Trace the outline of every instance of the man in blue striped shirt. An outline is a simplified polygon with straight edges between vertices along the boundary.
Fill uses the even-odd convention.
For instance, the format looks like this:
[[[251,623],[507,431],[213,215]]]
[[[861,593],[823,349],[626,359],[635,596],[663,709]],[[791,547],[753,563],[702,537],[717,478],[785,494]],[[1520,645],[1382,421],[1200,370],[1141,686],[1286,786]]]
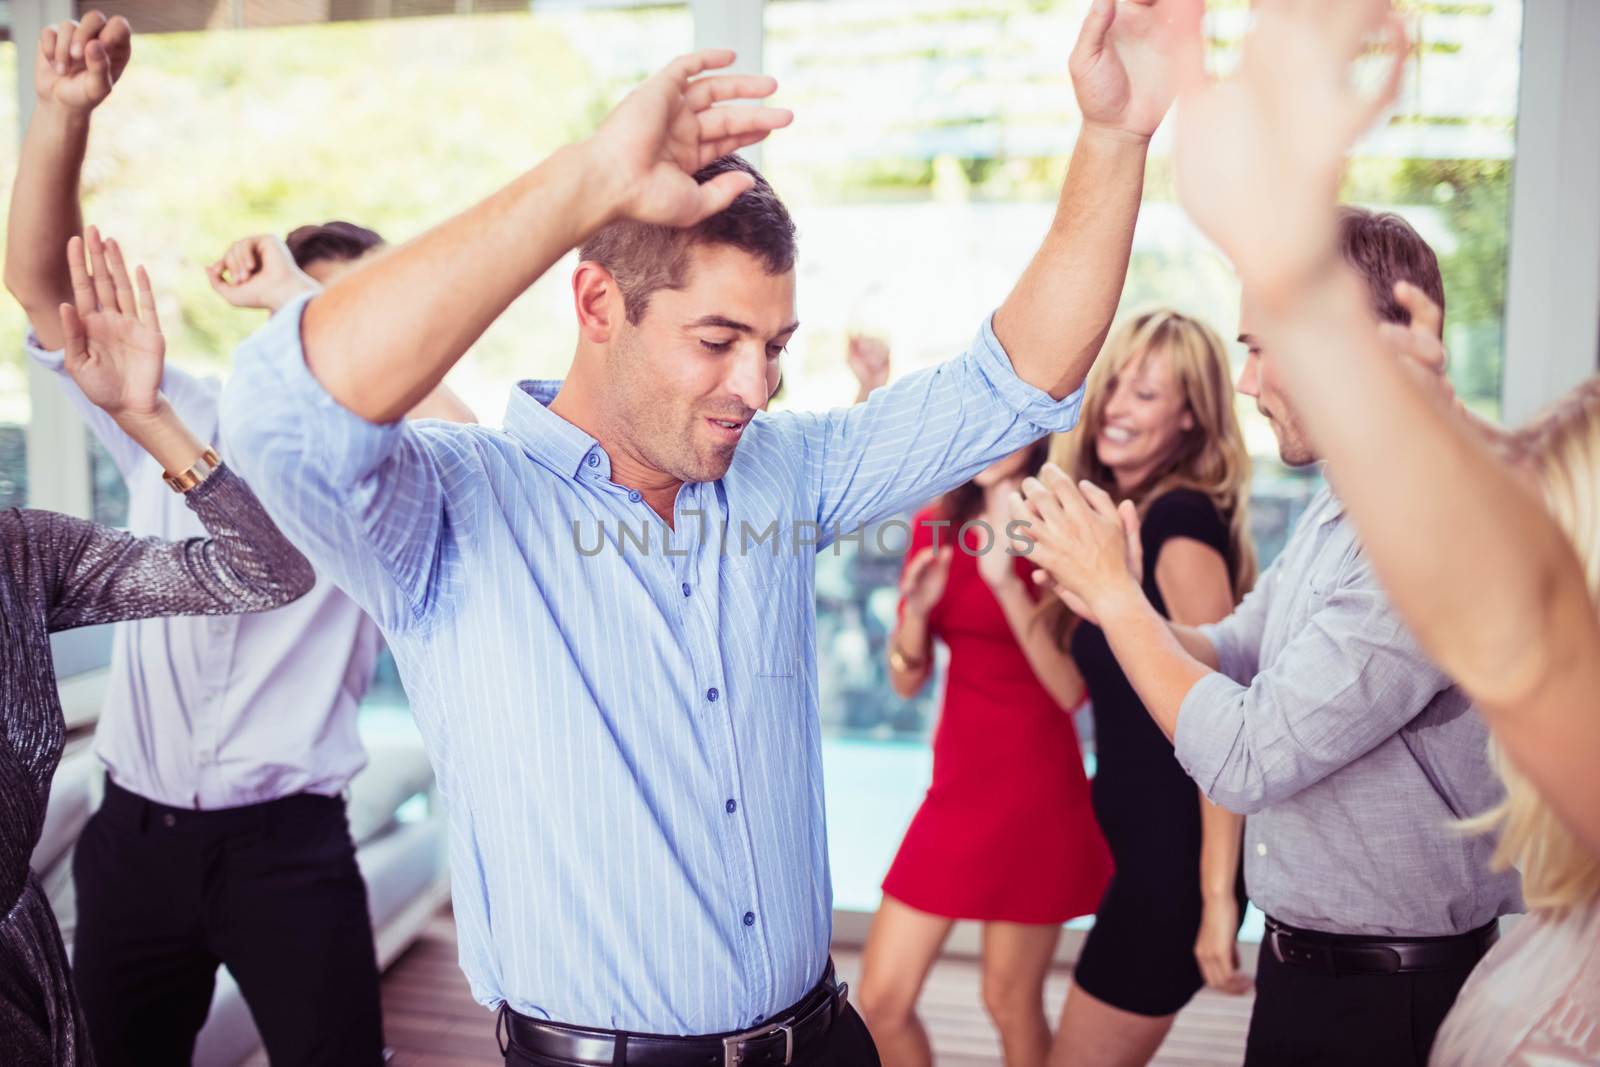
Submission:
[[[765,412],[794,319],[794,230],[779,200],[748,166],[721,158],[790,121],[787,111],[714,103],[770,96],[770,77],[700,74],[733,62],[726,51],[685,56],[635,90],[589,139],[564,148],[490,199],[280,314],[242,349],[224,404],[232,455],[288,534],[380,623],[395,655],[448,805],[461,962],[481,1003],[501,1008],[511,1063],[877,1063],[876,1052],[828,967],[831,914],[817,702],[813,586],[816,550],[964,481],[997,458],[1075,423],[1084,377],[1108,329],[1123,283],[1149,139],[1172,99],[1167,51],[1176,20],[1199,17],[1199,0],[1099,1],[1071,61],[1084,122],[1053,227],[1014,291],[962,357],[879,390],[864,404],[827,414]],[[584,247],[572,284],[580,339],[565,382],[525,382],[513,393],[504,430],[400,421],[510,302],[571,247]]]

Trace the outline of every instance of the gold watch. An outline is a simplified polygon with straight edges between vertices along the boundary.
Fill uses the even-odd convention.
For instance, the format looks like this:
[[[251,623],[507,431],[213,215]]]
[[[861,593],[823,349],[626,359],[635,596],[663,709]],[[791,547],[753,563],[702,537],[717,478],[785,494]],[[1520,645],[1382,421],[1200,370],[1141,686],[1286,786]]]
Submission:
[[[204,482],[221,464],[221,459],[215,449],[208,447],[199,459],[188,469],[178,474],[163,471],[163,479],[174,491],[180,494],[187,493]]]

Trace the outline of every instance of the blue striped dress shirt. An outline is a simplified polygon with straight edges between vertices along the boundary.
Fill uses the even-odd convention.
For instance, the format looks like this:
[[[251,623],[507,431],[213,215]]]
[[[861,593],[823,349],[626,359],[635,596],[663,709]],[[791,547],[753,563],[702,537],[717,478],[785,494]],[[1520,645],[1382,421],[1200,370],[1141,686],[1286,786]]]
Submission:
[[[873,521],[904,512],[1045,434],[1075,425],[1082,391],[1060,401],[1019,380],[987,321],[967,354],[876,391],[864,405],[825,413],[760,413],[750,423],[722,480],[682,486],[671,528],[636,493],[612,482],[609,456],[595,439],[547,409],[558,383],[523,382],[513,393],[503,430],[438,423],[371,424],[339,405],[308,372],[299,335],[304,300],[286,308],[242,347],[222,405],[235,463],[292,540],[379,623],[389,641],[448,806],[455,909],[463,968],[480,1003],[573,1024],[653,1033],[704,1034],[749,1028],[803,996],[823,972],[832,927],[814,639],[814,554]]]

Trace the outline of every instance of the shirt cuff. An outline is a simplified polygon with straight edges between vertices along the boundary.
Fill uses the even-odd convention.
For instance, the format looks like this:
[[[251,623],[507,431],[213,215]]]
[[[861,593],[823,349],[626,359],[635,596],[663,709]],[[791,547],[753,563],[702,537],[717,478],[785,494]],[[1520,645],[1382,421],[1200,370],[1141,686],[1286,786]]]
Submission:
[[[397,439],[404,433],[404,419],[388,424],[375,424],[348,410],[328,392],[307,366],[301,332],[303,313],[316,292],[308,292],[285,305],[259,330],[245,341],[239,351],[229,389],[237,405],[245,397],[274,396],[271,408],[282,413],[294,412],[293,420],[335,484],[354,484],[379,466],[397,448]],[[231,419],[223,418],[225,436]],[[290,428],[279,425],[278,432],[288,432]],[[257,419],[255,430],[265,429]]]
[[[1218,623],[1204,624],[1196,628],[1201,636],[1210,642],[1218,657],[1220,674],[1242,686],[1247,685],[1253,680],[1253,671],[1244,654],[1232,637],[1233,632],[1226,619]]]
[[[1021,418],[1038,427],[1041,433],[1070,431],[1077,426],[1086,390],[1086,382],[1075,391],[1059,401],[1043,390],[1024,382],[1018,376],[1008,355],[995,334],[992,314],[985,319],[971,352],[977,371],[1008,408]]]
[[[64,349],[50,350],[44,348],[36,333],[30,329],[25,336],[25,352],[30,359],[50,370],[55,371],[61,370],[64,365]]]
[[[1209,798],[1216,800],[1212,795],[1228,759],[1236,748],[1241,722],[1237,710],[1237,699],[1244,691],[1243,687],[1219,673],[1209,673],[1192,687],[1181,703],[1174,738],[1174,753],[1181,767]]]

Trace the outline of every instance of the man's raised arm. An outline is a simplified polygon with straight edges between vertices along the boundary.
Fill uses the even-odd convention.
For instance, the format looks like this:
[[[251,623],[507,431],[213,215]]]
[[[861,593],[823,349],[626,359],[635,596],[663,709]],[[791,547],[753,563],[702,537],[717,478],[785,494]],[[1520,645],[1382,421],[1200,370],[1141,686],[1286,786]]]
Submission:
[[[1123,289],[1141,196],[1149,141],[1172,103],[1176,90],[1175,49],[1203,16],[1203,0],[1095,0],[1069,63],[1084,122],[1049,233],[1009,297],[994,316],[994,331],[1019,378],[1061,400],[1082,384],[1107,335]]]
[[[67,242],[83,230],[79,196],[80,172],[85,155],[92,111],[108,97],[131,56],[131,31],[126,18],[107,18],[96,10],[79,21],[69,21],[44,28],[34,56],[37,104],[25,134],[9,214],[4,278],[6,286],[22,306],[44,349],[53,350],[64,347],[58,307],[73,300],[73,290],[66,266]]]
[[[1519,474],[1498,459],[1474,430],[1413,380],[1394,354],[1410,352],[1406,329],[1378,327],[1364,311],[1365,293],[1336,252],[1336,196],[1347,149],[1389,105],[1399,87],[1406,52],[1404,27],[1389,0],[1360,0],[1318,6],[1262,0],[1237,73],[1221,83],[1205,77],[1198,40],[1187,49],[1178,136],[1180,198],[1198,225],[1222,247],[1266,311],[1262,325],[1281,361],[1283,378],[1361,536],[1364,551],[1402,617],[1428,654],[1470,694],[1512,759],[1546,799],[1592,847],[1600,847],[1600,720],[1592,713],[1600,674],[1600,628],[1581,568],[1566,537]],[[1349,69],[1380,31],[1391,38],[1394,67],[1383,92],[1363,96]],[[1396,294],[1417,317],[1438,313],[1403,288]]]
[[[708,50],[681,57],[634,90],[590,138],[564,148],[487,200],[340,279],[308,306],[301,326],[306,362],[314,376],[338,403],[371,422],[394,422],[422,400],[510,303],[571,248],[608,221],[623,217],[669,226],[689,226],[723,209],[751,185],[750,176],[732,172],[700,186],[691,175],[714,159],[756,142],[792,119],[788,111],[760,106],[712,106],[722,101],[764,99],[776,90],[776,82],[767,76],[698,75],[733,63],[732,51]]]

